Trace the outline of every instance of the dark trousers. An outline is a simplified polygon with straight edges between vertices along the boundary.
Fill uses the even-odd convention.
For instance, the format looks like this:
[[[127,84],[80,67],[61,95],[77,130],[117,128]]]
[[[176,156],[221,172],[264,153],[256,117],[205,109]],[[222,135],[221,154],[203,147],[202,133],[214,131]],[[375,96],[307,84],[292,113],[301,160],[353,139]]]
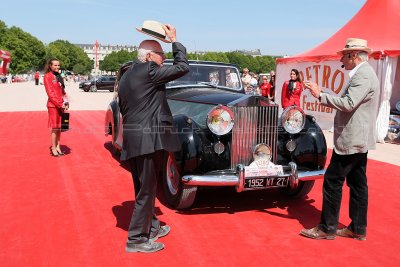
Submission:
[[[366,173],[367,157],[367,153],[360,153],[348,155],[340,155],[333,152],[332,158],[324,176],[323,191],[323,202],[321,220],[319,228],[325,232],[331,234],[335,233],[337,228],[342,197],[342,189],[345,178],[348,187],[350,188],[350,192],[349,215],[351,219],[351,224],[347,227],[356,234],[366,235],[368,199],[368,189]]]
[[[35,79],[35,85],[39,85],[39,79]]]
[[[157,190],[157,182],[163,170],[168,154],[165,150],[159,150],[153,153],[139,156],[129,159],[135,192],[135,205],[128,231],[128,243],[142,243],[147,241],[151,232],[157,232],[160,227],[160,222],[156,217],[154,211],[155,201]]]

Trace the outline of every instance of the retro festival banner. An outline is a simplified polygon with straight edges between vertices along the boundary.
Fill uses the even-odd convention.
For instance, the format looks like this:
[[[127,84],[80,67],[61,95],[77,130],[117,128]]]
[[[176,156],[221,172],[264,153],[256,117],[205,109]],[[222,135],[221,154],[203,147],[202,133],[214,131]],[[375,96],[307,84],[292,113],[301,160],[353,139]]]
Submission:
[[[349,78],[348,71],[341,67],[342,63],[338,61],[325,61],[320,63],[312,62],[306,62],[282,64],[277,64],[277,71],[276,69],[277,76],[275,98],[277,104],[281,107],[281,98],[282,86],[284,82],[290,79],[290,75],[291,69],[297,69],[299,72],[302,80],[310,80],[317,83],[321,87],[323,92],[332,95],[342,95]],[[301,95],[300,102],[300,106],[304,111],[305,113],[315,117],[320,127],[325,130],[332,129],[334,116],[336,111],[334,109],[321,105],[317,99],[311,95],[310,90],[304,89]],[[280,112],[283,112],[282,108],[280,108]]]

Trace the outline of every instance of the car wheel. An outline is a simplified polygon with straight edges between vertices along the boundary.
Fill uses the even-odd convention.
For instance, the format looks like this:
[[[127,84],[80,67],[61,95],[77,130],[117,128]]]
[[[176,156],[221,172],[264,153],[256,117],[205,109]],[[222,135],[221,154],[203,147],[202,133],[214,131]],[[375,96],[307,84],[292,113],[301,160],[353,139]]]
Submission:
[[[84,92],[88,92],[89,90],[89,88],[84,88],[84,90],[83,88]]]
[[[91,85],[90,88],[91,93],[92,92],[96,92],[97,91],[97,87],[95,85]]]
[[[162,184],[162,188],[160,188],[163,192],[162,196],[162,200],[169,206],[176,209],[185,209],[191,207],[193,204],[196,196],[197,190],[197,186],[191,186],[183,184],[181,178],[180,172],[173,153],[169,153],[169,154],[166,166],[166,170],[163,176]]]
[[[312,189],[314,185],[315,181],[316,180],[312,180],[310,181],[299,181],[298,187],[294,189],[290,188],[291,187],[280,188],[280,192],[285,195],[288,196],[295,198],[302,198],[306,196]]]
[[[110,92],[114,92],[114,89],[109,89]]]

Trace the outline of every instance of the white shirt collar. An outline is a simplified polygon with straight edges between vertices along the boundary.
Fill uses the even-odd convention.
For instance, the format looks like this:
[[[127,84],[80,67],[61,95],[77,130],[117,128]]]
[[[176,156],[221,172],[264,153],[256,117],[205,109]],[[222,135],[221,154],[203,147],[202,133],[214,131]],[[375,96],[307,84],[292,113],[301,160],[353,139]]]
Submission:
[[[365,61],[363,61],[363,62],[359,64],[349,72],[349,75],[350,79],[351,79],[359,68],[359,67],[365,63],[367,62]]]

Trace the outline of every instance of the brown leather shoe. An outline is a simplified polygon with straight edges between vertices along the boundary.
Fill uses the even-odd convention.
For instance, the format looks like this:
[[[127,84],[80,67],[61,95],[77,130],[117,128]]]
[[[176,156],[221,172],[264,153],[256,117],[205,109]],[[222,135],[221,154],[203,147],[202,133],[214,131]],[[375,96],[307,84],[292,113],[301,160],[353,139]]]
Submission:
[[[302,235],[309,238],[316,239],[322,239],[333,240],[335,239],[335,235],[333,234],[328,234],[318,228],[318,226],[310,229],[302,229],[300,233]]]
[[[366,235],[363,235],[357,234],[353,232],[346,227],[345,228],[339,229],[336,231],[336,235],[339,236],[343,237],[352,238],[357,240],[364,241],[366,240]]]

